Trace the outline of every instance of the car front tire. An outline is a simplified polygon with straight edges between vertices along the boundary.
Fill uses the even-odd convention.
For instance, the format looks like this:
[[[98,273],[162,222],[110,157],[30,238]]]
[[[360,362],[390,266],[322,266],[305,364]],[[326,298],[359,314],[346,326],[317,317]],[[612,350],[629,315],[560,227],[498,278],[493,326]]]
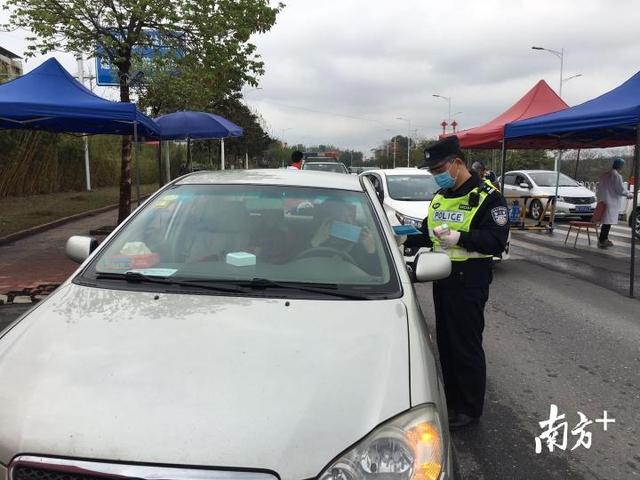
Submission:
[[[539,200],[535,199],[531,202],[531,204],[529,208],[529,214],[531,218],[537,221],[541,221],[542,214],[544,209],[542,204]]]

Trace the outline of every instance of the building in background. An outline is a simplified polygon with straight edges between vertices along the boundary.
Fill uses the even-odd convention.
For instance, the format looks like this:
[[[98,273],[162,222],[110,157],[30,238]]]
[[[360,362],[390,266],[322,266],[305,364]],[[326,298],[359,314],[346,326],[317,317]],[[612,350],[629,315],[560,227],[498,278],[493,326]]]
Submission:
[[[23,70],[21,57],[0,46],[0,82],[8,81],[23,74]]]

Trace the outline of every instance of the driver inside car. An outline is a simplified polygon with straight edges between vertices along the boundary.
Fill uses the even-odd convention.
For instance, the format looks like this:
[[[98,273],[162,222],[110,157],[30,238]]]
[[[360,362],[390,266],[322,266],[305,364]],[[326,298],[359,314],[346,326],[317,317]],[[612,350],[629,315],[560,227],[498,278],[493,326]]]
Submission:
[[[322,248],[342,252],[352,259],[355,265],[371,274],[375,274],[380,267],[376,251],[376,245],[370,230],[367,226],[359,226],[356,221],[355,206],[342,201],[334,200],[327,200],[320,207],[317,215],[320,220],[319,227],[311,239],[311,251]]]

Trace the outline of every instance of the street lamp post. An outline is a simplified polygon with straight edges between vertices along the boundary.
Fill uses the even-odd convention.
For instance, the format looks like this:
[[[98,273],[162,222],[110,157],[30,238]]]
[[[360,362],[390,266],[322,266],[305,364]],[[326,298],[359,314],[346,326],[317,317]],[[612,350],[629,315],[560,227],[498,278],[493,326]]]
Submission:
[[[386,144],[386,162],[388,166],[389,160],[389,142],[385,142]]]
[[[393,167],[395,170],[396,166],[396,145],[397,135],[394,135],[393,144]]]
[[[408,121],[408,133],[407,154],[407,167],[410,167],[410,161],[411,135],[411,120],[406,118],[400,117],[395,118],[398,120]],[[395,169],[395,165],[394,163],[394,167]]]
[[[284,138],[284,133],[289,130],[292,130],[292,127],[288,127],[290,128],[282,128],[281,131],[281,142],[284,152],[284,147],[285,143]],[[284,158],[282,158],[281,165],[283,169],[284,167]]]
[[[559,51],[551,49],[543,48],[545,47],[532,46],[531,49],[536,50],[549,52],[559,58],[560,62],[560,78],[558,94],[559,97],[562,98],[563,72],[563,62],[564,52],[563,48]]]
[[[433,94],[432,96],[438,98],[440,98],[447,101],[448,105],[448,118],[447,120],[448,124],[451,124],[451,97],[448,97],[437,94]]]
[[[560,61],[560,70],[559,85],[558,96],[562,99],[562,85],[567,81],[582,74],[575,75],[566,79],[563,78],[564,49],[563,48],[559,51],[536,46],[530,47],[534,50],[546,51],[556,56]],[[562,155],[562,150],[558,150],[555,160],[555,164],[556,180],[554,198],[558,199],[559,183],[560,167]],[[553,209],[550,221],[551,225],[553,226],[555,214],[555,208]]]
[[[575,78],[581,77],[583,75],[581,74],[576,74],[571,76],[570,76],[563,79],[562,82],[563,84]]]

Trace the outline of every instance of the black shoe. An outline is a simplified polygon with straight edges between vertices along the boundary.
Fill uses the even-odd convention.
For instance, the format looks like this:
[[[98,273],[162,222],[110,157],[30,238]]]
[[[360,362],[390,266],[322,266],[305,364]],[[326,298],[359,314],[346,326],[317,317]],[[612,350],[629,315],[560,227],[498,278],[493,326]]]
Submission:
[[[457,413],[454,415],[449,417],[449,430],[452,431],[459,430],[477,422],[480,417],[472,417],[467,415],[463,413]]]

